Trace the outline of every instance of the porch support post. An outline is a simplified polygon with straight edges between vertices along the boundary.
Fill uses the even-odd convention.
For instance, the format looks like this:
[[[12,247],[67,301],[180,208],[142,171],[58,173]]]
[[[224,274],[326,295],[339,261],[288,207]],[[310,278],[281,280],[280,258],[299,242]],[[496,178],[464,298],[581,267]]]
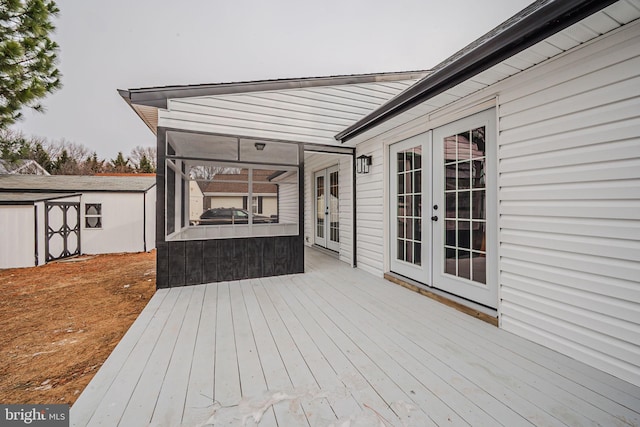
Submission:
[[[299,220],[298,239],[303,242],[304,240],[304,189],[305,174],[304,167],[304,157],[305,153],[304,144],[300,143],[298,146],[298,190],[299,198],[298,202],[299,216]],[[302,263],[301,261],[302,268],[301,272],[304,272],[304,250],[302,250],[300,255],[302,258]]]
[[[356,152],[355,147],[351,155],[352,188],[352,224],[353,231],[352,242],[352,266],[353,268],[357,267],[357,201],[356,172]]]

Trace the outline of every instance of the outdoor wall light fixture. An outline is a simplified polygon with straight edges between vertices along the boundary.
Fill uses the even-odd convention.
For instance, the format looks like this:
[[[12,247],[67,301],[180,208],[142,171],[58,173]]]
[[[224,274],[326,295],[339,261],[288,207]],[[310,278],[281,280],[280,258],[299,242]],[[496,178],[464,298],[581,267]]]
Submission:
[[[363,154],[363,155],[358,156],[356,159],[356,169],[357,173],[361,174],[365,174],[369,173],[370,169],[370,165],[372,164],[372,156],[368,156]]]
[[[266,145],[265,143],[256,142],[254,145],[257,151],[263,151]]]

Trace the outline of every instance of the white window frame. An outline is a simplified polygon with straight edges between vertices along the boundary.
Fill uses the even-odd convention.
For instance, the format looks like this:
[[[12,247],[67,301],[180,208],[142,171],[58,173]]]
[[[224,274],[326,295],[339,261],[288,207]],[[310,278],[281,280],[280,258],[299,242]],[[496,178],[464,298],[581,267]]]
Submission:
[[[84,228],[90,230],[98,230],[103,229],[103,218],[102,203],[84,203]],[[88,214],[86,209],[90,206],[99,206],[99,214]],[[90,218],[99,218],[99,226],[90,226],[86,220]]]

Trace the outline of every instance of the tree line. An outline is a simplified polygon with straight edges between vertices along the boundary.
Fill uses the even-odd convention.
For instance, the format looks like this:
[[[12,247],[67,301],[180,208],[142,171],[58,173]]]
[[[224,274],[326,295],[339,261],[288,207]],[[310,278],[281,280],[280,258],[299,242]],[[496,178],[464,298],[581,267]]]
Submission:
[[[118,152],[114,159],[100,159],[95,152],[91,152],[86,146],[63,139],[50,141],[46,138],[36,137],[28,137],[20,132],[9,129],[1,129],[0,134],[0,159],[13,163],[23,160],[34,160],[50,173],[56,175],[91,175],[99,173],[156,173],[156,147],[135,146],[126,158],[122,152]]]

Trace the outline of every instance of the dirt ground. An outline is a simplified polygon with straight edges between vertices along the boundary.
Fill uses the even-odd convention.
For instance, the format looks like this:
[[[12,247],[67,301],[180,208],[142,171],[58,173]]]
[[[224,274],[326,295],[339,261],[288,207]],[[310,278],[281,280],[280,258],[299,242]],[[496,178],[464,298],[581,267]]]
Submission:
[[[84,256],[63,262],[56,262],[33,268],[0,270],[0,403],[32,404],[73,403],[103,363],[152,296],[155,290],[155,252],[148,253]]]

